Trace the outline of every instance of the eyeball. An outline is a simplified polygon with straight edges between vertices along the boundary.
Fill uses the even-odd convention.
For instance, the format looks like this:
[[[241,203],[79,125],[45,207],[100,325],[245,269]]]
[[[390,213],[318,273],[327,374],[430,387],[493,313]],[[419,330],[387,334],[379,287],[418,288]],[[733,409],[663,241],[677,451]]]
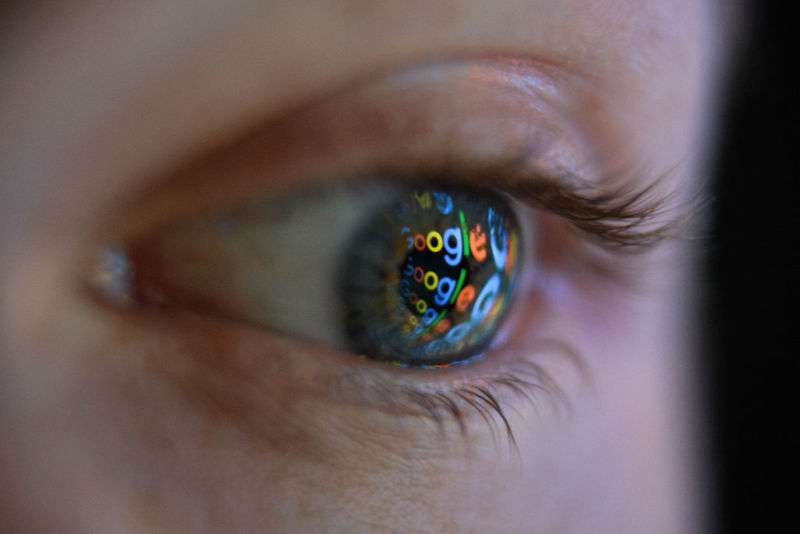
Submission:
[[[480,356],[490,344],[509,306],[521,265],[522,233],[510,199],[488,188],[447,186],[433,182],[418,187],[384,177],[352,183],[338,183],[283,196],[257,198],[212,214],[202,213],[160,225],[114,249],[123,252],[113,257],[125,258],[125,277],[103,276],[100,288],[104,295],[118,295],[123,287],[126,302],[161,308],[179,308],[226,318],[330,347],[407,367],[438,367],[462,364]],[[102,272],[111,275],[109,268],[104,265]]]
[[[353,350],[372,358],[410,367],[437,367],[463,364],[481,355],[494,336],[507,309],[516,283],[521,250],[519,224],[507,199],[490,191],[461,188],[406,190],[378,210],[354,235],[339,274],[340,299],[343,307],[344,329]]]

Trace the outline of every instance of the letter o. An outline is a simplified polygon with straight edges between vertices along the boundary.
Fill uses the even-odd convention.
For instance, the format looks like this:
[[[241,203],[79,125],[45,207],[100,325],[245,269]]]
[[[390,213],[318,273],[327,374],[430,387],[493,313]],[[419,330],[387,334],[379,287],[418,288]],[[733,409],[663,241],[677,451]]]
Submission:
[[[432,252],[436,252],[440,251],[443,247],[443,241],[442,237],[440,233],[436,231],[432,231],[427,234],[426,243],[428,248]]]
[[[438,275],[432,271],[427,271],[424,276],[424,284],[427,289],[432,291],[437,288],[439,281]]]

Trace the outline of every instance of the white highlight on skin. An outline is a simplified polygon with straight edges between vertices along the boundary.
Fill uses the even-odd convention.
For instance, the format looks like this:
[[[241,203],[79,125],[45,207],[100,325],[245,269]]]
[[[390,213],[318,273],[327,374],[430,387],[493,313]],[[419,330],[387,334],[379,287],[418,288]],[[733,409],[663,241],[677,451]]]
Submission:
[[[123,246],[117,245],[111,245],[101,249],[97,253],[96,264],[88,282],[93,287],[105,298],[115,305],[124,306],[132,303],[132,286],[134,273],[127,252]]]

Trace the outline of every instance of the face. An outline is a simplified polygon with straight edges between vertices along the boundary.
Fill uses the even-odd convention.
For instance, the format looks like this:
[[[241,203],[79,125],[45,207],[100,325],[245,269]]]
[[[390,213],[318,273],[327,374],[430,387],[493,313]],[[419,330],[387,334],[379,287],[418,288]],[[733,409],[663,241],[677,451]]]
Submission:
[[[17,528],[65,531],[474,532],[675,532],[702,529],[702,466],[696,445],[693,335],[694,251],[688,236],[696,227],[717,57],[712,7],[692,0],[529,0],[421,2],[233,2],[121,3],[103,7],[68,1],[49,8],[19,7],[3,59],[2,116],[7,135],[2,145],[2,361],[2,520]]]

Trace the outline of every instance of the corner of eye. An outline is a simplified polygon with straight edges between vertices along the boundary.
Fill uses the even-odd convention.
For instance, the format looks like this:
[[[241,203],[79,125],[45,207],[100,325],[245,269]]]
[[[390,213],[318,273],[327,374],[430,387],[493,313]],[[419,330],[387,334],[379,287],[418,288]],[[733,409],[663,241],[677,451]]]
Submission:
[[[107,303],[117,307],[130,307],[133,303],[133,293],[134,275],[133,266],[126,246],[120,242],[114,242],[97,245],[89,251],[83,260],[81,283],[87,291]]]

